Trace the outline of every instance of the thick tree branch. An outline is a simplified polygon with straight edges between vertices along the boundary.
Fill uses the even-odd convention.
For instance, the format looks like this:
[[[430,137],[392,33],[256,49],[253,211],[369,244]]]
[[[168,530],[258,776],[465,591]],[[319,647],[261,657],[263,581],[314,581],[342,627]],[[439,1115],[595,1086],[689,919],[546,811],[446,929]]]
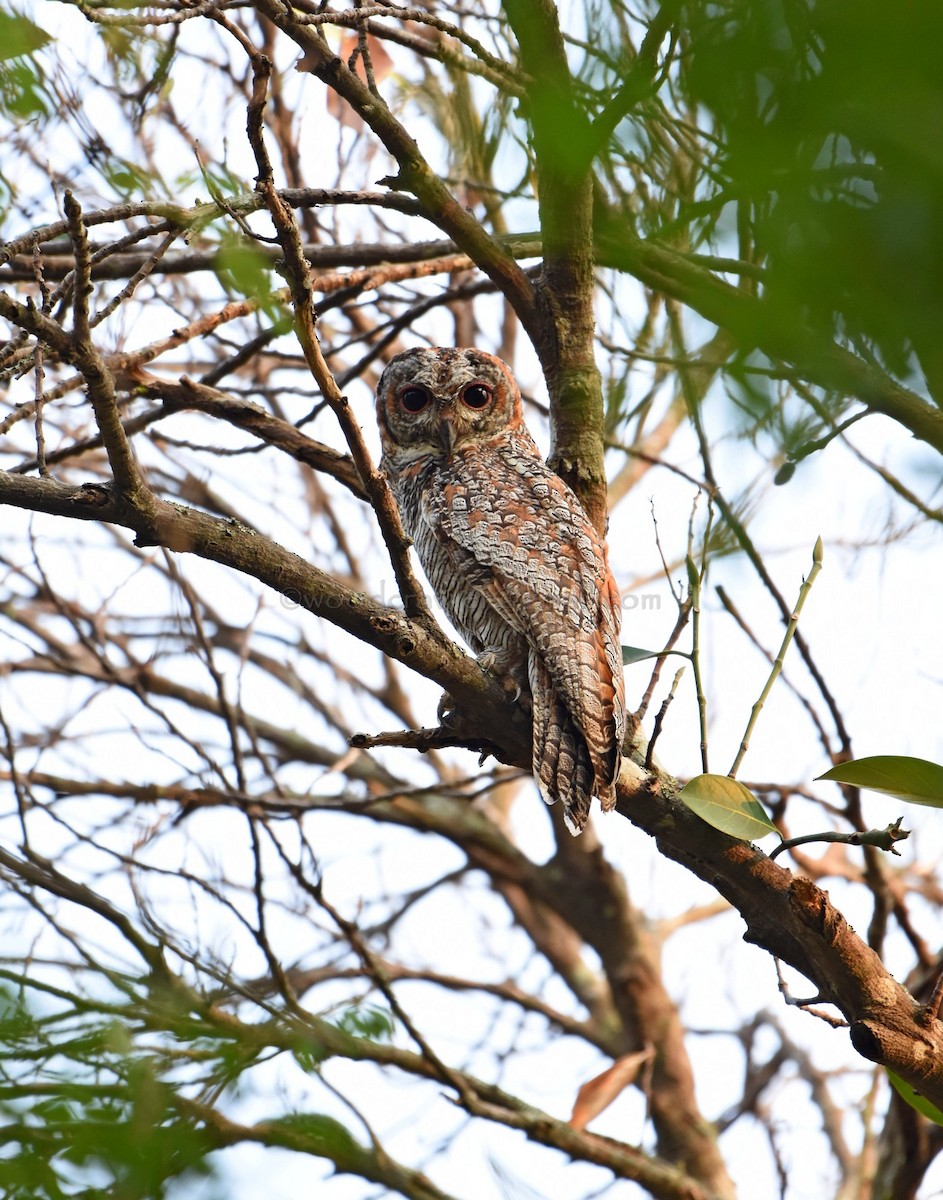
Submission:
[[[76,263],[73,300],[74,326],[71,342],[70,360],[80,371],[86,383],[89,397],[114,476],[115,482],[124,502],[138,510],[144,515],[153,512],[153,499],[132,452],[131,445],[122,427],[112,375],[91,339],[89,319],[88,300],[92,292],[88,239],[80,205],[68,191],[64,201]]]
[[[199,229],[228,212],[246,215],[265,207],[261,197],[254,193],[244,193],[227,198],[225,210],[216,201],[196,203],[192,206],[156,201],[143,201],[114,205],[84,214],[83,219],[88,227],[128,222],[137,218],[152,218],[158,222],[139,232],[143,236],[152,236],[175,230]],[[302,208],[345,204],[392,209],[414,217],[424,215],[414,197],[394,192],[351,191],[339,189],[288,188],[281,192],[287,203]],[[19,256],[30,255],[34,245],[46,246],[69,234],[69,220],[60,220],[27,232],[2,244],[0,251],[0,273]],[[61,255],[69,246],[56,247]]]
[[[157,419],[182,411],[198,411],[227,422],[290,455],[313,469],[336,479],[360,499],[367,500],[368,496],[352,458],[309,437],[292,424],[274,416],[262,407],[182,376],[178,384],[142,371],[132,374],[138,392],[162,400],[162,408],[156,415]]]
[[[820,1001],[836,1005],[848,1021],[853,1045],[864,1056],[897,1072],[938,1107],[943,1108],[943,1022],[922,1023],[920,1007],[906,989],[893,978],[873,950],[859,938],[822,889],[772,862],[758,847],[727,837],[707,825],[671,795],[674,785],[667,777],[644,778],[642,770],[626,760],[620,781],[618,811],[655,838],[661,851],[713,886],[737,908],[747,925],[745,937],[794,967],[817,987]]]
[[[541,362],[551,398],[551,448],[547,463],[574,489],[597,528],[604,534],[608,517],[604,463],[602,387],[595,357],[593,210],[593,179],[590,162],[582,151],[591,139],[590,126],[575,96],[556,6],[551,0],[504,0],[503,6],[519,44],[523,68],[533,77],[526,104],[532,127],[538,179],[538,197],[544,256],[540,282],[537,336],[529,329]]]
[[[261,535],[235,522],[226,522],[188,507],[155,498],[153,512],[143,516],[110,488],[97,483],[75,486],[0,471],[0,503],[60,516],[117,524],[135,531],[138,545],[160,545],[172,551],[191,553],[256,578],[303,607],[445,687],[461,710],[474,713],[483,738],[503,747],[509,763],[526,767],[530,764],[530,723],[519,708],[510,702],[500,686],[435,627],[408,619],[404,614],[350,588]]]
[[[325,1159],[332,1163],[337,1175],[352,1175],[382,1186],[388,1196],[392,1191],[412,1200],[452,1200],[451,1196],[441,1190],[421,1172],[407,1168],[392,1158],[379,1146],[368,1147],[356,1141],[339,1122],[318,1114],[297,1113],[293,1117],[259,1122],[249,1125],[234,1121],[212,1105],[177,1095],[173,1104],[185,1118],[203,1128],[214,1146],[219,1149],[249,1143],[278,1148]]]

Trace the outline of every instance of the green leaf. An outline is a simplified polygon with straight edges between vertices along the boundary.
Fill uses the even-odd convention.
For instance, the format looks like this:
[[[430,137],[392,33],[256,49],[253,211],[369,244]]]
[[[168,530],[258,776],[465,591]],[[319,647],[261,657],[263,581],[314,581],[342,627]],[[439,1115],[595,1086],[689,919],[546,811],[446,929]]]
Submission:
[[[943,1112],[918,1092],[908,1083],[891,1071],[885,1068],[889,1080],[892,1086],[906,1103],[915,1110],[934,1123],[943,1126]]]
[[[296,1061],[303,1071],[307,1073],[316,1073],[327,1056],[326,1050],[313,1045],[295,1047],[292,1052]]]
[[[224,287],[256,302],[274,325],[285,324],[286,329],[291,327],[290,317],[285,322],[286,312],[273,290],[273,260],[256,243],[225,231],[216,258],[217,273]]]
[[[50,35],[25,16],[0,10],[0,60],[9,59],[32,54],[53,40]]]
[[[268,295],[271,291],[270,274],[272,267],[272,260],[252,242],[234,238],[226,238],[220,248],[216,261],[219,269],[228,273],[234,286],[245,296],[257,299]]]
[[[741,840],[748,841],[774,834],[781,836],[760,803],[750,790],[737,780],[716,774],[702,774],[691,779],[678,793],[678,797],[705,822],[725,833]]]
[[[0,61],[0,111],[18,121],[26,121],[48,115],[49,107],[47,103],[48,93],[37,65],[27,58],[20,61],[6,62]]]
[[[127,160],[119,158],[110,158],[101,165],[102,174],[114,190],[125,200],[137,195],[146,197],[153,192],[154,181],[152,176]]]
[[[624,645],[621,647],[623,664],[628,665],[645,660],[659,657],[662,652],[658,651],[653,651],[642,648],[634,647]]]
[[[365,1004],[345,1010],[337,1020],[337,1026],[353,1036],[370,1038],[374,1040],[385,1041],[391,1038],[395,1030],[395,1024],[391,1013],[386,1008],[374,1005]]]
[[[907,802],[943,808],[943,766],[920,758],[887,755],[867,757],[834,766],[817,778],[855,786],[893,796]]]
[[[267,1124],[276,1128],[286,1129],[304,1136],[313,1152],[322,1154],[336,1161],[340,1159],[349,1159],[360,1151],[359,1145],[343,1124],[333,1118],[322,1114],[310,1113],[294,1113],[272,1119]]]

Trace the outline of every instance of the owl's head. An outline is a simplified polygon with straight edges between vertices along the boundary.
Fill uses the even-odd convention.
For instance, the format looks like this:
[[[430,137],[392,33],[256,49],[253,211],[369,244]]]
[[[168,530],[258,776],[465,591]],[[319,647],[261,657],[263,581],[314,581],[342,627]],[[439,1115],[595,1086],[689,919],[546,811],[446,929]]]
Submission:
[[[471,444],[476,445],[522,422],[520,393],[510,369],[499,358],[474,348],[414,348],[393,358],[382,373],[377,390],[377,414],[385,460],[403,463],[423,457],[443,459]]]

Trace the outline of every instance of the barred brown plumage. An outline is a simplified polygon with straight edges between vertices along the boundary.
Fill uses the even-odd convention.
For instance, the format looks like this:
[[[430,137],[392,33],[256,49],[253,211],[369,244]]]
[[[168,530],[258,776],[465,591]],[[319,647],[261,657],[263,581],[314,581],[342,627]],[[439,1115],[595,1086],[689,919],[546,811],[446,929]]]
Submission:
[[[377,411],[383,449],[381,465],[391,483],[406,528],[434,592],[448,616],[487,669],[512,681],[533,704],[533,772],[544,800],[561,800],[569,829],[578,834],[586,823],[592,795],[598,797],[604,810],[613,808],[625,723],[624,689],[619,639],[620,599],[608,565],[605,545],[570,488],[544,464],[523,420],[520,391],[508,367],[500,359],[476,349],[420,348],[395,356],[385,369],[378,384]]]

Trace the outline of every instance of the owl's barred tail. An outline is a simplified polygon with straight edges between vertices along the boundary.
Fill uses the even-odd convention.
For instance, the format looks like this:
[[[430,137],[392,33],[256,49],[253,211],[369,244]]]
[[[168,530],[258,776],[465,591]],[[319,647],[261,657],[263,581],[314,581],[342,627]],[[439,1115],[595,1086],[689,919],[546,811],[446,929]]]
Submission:
[[[587,821],[592,797],[597,795],[605,812],[615,806],[615,778],[619,754],[592,754],[587,740],[557,692],[548,671],[535,655],[531,655],[529,665],[530,680],[533,699],[533,773],[541,795],[547,804],[562,802],[565,822],[571,834],[580,835]]]

